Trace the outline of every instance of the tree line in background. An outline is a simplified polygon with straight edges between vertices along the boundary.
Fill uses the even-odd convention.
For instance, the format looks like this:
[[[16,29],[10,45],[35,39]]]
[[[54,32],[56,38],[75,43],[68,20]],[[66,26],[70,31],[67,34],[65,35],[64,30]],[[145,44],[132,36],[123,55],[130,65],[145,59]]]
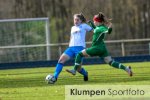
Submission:
[[[27,18],[44,17],[48,17],[50,18],[50,22],[51,40],[52,43],[63,42],[68,42],[69,40],[70,33],[70,29],[73,24],[73,14],[82,12],[86,17],[88,20],[92,19],[93,15],[98,13],[100,11],[105,13],[105,15],[112,19],[113,27],[113,34],[106,39],[127,39],[142,38],[146,38],[150,37],[150,34],[148,34],[150,30],[150,0],[1,0],[0,3],[0,19],[15,18]],[[87,36],[87,40],[90,41],[90,36],[91,35]]]
[[[83,13],[87,20],[92,20],[93,16],[99,12],[103,12],[107,17],[112,19],[113,26],[113,30],[112,34],[107,36],[107,40],[133,39],[146,38],[150,38],[150,33],[149,35],[150,27],[150,0],[0,0],[0,19],[24,18],[26,18],[49,17],[50,23],[51,43],[56,43],[69,42],[71,26],[73,26],[73,15],[77,13]],[[38,24],[28,23],[29,24],[24,23],[16,24],[11,25],[9,24],[5,26],[0,23],[0,46],[14,45],[18,45],[35,44],[39,42],[41,43],[45,42],[45,34],[42,25]],[[4,49],[0,50],[0,56],[1,54],[0,61],[2,62],[13,61],[17,61],[40,60],[44,60],[46,56],[45,52],[45,48],[28,48],[26,49],[12,49],[6,50]],[[59,57],[58,48],[51,48],[52,59],[56,59]],[[149,46],[146,44],[143,48],[143,43],[134,49],[138,49],[141,48],[147,50]],[[88,34],[85,41],[91,41],[92,34]],[[136,55],[130,51],[125,53],[129,55]],[[115,52],[111,51],[115,55],[120,56],[115,50]],[[118,48],[115,44],[111,50]],[[66,48],[65,46],[61,48],[64,50]],[[14,31],[13,30],[17,29],[18,33]],[[12,37],[18,37],[16,39]],[[20,55],[24,55],[23,57]],[[27,27],[24,29],[22,28]],[[27,28],[27,33],[26,31]],[[129,46],[131,45],[126,45]]]

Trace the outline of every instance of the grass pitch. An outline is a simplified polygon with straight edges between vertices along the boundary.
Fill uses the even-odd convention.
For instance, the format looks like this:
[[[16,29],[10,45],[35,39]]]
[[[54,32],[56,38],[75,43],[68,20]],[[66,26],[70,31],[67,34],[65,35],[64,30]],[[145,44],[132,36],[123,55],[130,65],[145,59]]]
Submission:
[[[19,69],[1,70],[0,71],[0,100],[64,100],[65,98],[64,94],[65,90],[65,85],[107,85],[111,84],[112,85],[116,84],[121,85],[150,85],[150,62],[142,62],[138,63],[125,63],[125,65],[131,65],[134,73],[134,77],[129,77],[125,71],[113,68],[108,65],[104,64],[98,65],[88,65],[83,67],[88,70],[89,76],[89,81],[84,83],[82,75],[78,74],[75,76],[70,75],[69,73],[65,72],[65,69],[70,68],[72,67],[64,67],[64,68],[59,77],[58,81],[54,85],[46,84],[45,79],[46,75],[50,73],[52,74],[53,73],[55,69],[54,67],[38,68]]]

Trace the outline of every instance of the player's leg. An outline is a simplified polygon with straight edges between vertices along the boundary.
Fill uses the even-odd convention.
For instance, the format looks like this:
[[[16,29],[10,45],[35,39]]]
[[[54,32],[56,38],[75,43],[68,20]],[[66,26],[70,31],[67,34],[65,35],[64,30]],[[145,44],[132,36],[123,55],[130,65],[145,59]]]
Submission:
[[[104,61],[111,66],[115,68],[122,69],[126,71],[129,75],[129,76],[133,76],[131,75],[133,74],[130,66],[125,66],[122,64],[113,60],[112,60],[111,56],[106,56],[105,58],[104,56]]]
[[[60,56],[60,57],[56,66],[55,71],[50,80],[50,83],[48,80],[48,84],[54,84],[57,80],[59,75],[63,68],[64,63],[68,60],[70,59],[70,57],[64,53]],[[46,79],[48,79],[49,75],[48,76],[47,74]]]
[[[65,62],[69,60],[70,58],[67,54],[63,53],[60,57],[57,64],[56,63],[56,68],[54,73],[54,77],[57,79],[59,75],[63,68]]]
[[[83,77],[84,81],[88,81],[88,72],[84,69],[86,68],[83,68],[82,63],[83,59],[81,59],[81,63],[80,64],[82,67],[79,67],[77,71],[82,75],[83,75]],[[78,47],[75,51],[75,58],[77,56],[80,51],[84,50],[84,47]]]
[[[88,81],[88,74],[87,70],[84,69],[86,68],[80,67],[79,67],[77,71],[82,75],[83,75],[83,79],[84,81]]]
[[[88,74],[87,71],[84,68],[80,66],[77,70],[80,74],[83,75],[84,78],[84,81],[88,81]],[[84,47],[81,46],[74,47],[74,49],[71,51],[74,52],[74,56],[73,57],[77,57],[78,53],[81,52],[82,50],[84,50]],[[76,74],[76,71],[73,69],[71,70],[66,69],[67,72],[71,73],[72,75],[75,75]],[[82,65],[81,63],[79,64]],[[83,62],[81,61],[81,62]]]
[[[98,54],[96,52],[100,51],[97,49],[94,48],[96,47],[91,47],[86,49],[85,49],[81,51],[81,52],[77,54],[75,61],[74,70],[70,70],[66,71],[68,72],[74,75],[74,74],[76,71],[81,69],[81,67],[82,69],[81,64],[83,57],[88,56],[95,56]],[[80,70],[84,72],[82,73],[86,73],[86,71],[85,70]]]
[[[83,50],[77,54],[76,59],[75,57],[75,61],[74,70],[80,70],[82,62],[83,57],[90,56],[86,53],[86,49]]]
[[[80,71],[83,71],[83,74],[86,71],[81,68],[82,59],[83,59],[83,57],[88,56],[88,54],[86,53],[85,49],[78,53],[75,59],[75,65],[74,65],[74,69],[73,70],[65,70],[70,73],[74,75],[76,74],[76,71],[79,71],[80,72]],[[82,69],[82,70],[81,69]]]
[[[53,84],[57,81],[58,77],[62,70],[65,62],[69,60],[73,55],[72,50],[72,48],[69,48],[65,50],[65,51],[60,57],[57,64],[56,65],[55,71],[53,75],[53,79],[56,80],[51,83],[52,84]]]
[[[82,50],[82,52],[78,53],[78,55],[76,57],[75,61],[74,70],[76,70],[80,68],[81,64],[82,58],[88,56],[97,56],[99,51],[100,50],[96,49],[98,47],[93,46],[95,47],[92,47]]]
[[[88,81],[88,72],[83,67],[81,67],[82,66],[82,63],[80,63],[80,67],[77,70],[80,74],[84,76],[84,81]],[[76,57],[80,51],[81,52],[82,50],[84,50],[84,47],[81,46],[78,46],[78,47],[74,47],[73,53],[74,52],[74,56],[76,58]],[[76,74],[76,71],[73,68],[72,70],[68,70],[68,69],[65,70],[73,75],[75,75]],[[82,61],[81,61],[82,62]]]

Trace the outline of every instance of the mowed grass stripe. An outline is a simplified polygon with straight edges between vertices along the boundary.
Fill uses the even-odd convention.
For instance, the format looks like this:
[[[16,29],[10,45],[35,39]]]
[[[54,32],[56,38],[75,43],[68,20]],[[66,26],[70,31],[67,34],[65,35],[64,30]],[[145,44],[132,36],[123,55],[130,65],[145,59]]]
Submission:
[[[65,73],[65,69],[71,68],[71,66],[65,67],[64,68],[56,84],[52,85],[48,84],[46,84],[45,79],[44,81],[46,75],[50,73],[52,74],[54,72],[55,68],[56,67],[36,68],[15,69],[5,70],[0,70],[0,100],[53,100],[64,100],[65,96],[64,95],[64,91],[65,85],[107,85],[111,84],[112,85],[116,84],[120,85],[150,85],[150,62],[141,62],[137,63],[125,63],[125,65],[131,65],[134,72],[134,76],[133,77],[129,77],[125,71],[113,68],[108,65],[104,64],[98,65],[84,65],[84,68],[88,70],[89,75],[89,79],[88,83],[83,81],[83,76],[78,73],[77,74],[76,76],[73,76],[66,72]]]

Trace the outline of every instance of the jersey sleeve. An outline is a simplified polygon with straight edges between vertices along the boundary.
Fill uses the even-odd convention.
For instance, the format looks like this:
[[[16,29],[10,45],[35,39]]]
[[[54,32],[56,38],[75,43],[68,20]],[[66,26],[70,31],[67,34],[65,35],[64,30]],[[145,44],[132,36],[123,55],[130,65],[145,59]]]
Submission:
[[[108,28],[108,34],[111,34],[112,30],[112,28]]]
[[[99,34],[97,33],[101,33],[101,29],[99,28],[95,28],[94,31],[94,33]]]
[[[108,28],[107,27],[103,27],[101,30],[102,33],[108,33]]]
[[[85,30],[89,32],[89,31],[93,30],[92,27],[87,24],[85,24]]]
[[[104,27],[102,28],[97,28],[93,31],[96,33],[101,33],[99,34],[104,33],[108,33],[108,28]]]
[[[73,25],[71,28],[71,33],[73,33]]]
[[[96,27],[92,21],[90,21],[88,22],[93,29],[97,28]]]

